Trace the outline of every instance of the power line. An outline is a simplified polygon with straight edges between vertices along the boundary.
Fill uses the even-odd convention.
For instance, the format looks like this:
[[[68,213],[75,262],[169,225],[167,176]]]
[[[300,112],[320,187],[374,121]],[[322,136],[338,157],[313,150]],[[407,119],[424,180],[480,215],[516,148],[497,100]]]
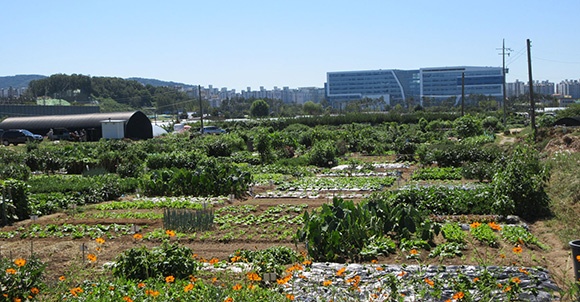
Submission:
[[[555,63],[570,64],[580,64],[580,62],[568,61],[563,61],[550,59],[546,59],[533,56],[535,57],[532,58],[544,61],[555,62]]]

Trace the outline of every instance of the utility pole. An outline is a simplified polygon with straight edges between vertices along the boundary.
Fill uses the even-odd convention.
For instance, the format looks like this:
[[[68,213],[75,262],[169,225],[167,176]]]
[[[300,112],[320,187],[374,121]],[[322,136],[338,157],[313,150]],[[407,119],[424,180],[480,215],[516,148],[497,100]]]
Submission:
[[[506,116],[507,107],[506,106],[507,95],[506,92],[506,77],[507,69],[506,71],[505,61],[506,51],[508,51],[507,55],[509,56],[512,49],[508,48],[505,48],[505,39],[503,39],[502,42],[502,49],[501,47],[502,53],[501,52],[502,58],[503,65],[502,63],[503,86],[503,121],[504,127],[507,125]]]
[[[532,68],[531,57],[531,43],[530,39],[527,39],[527,45],[528,65],[529,87],[530,100],[531,110],[530,114],[531,120],[532,137],[535,142],[536,136],[535,113],[535,104],[533,90]]]
[[[201,126],[200,131],[203,135],[204,131],[203,114],[203,106],[202,102],[201,87],[202,86],[198,85],[198,94],[199,100],[200,114],[200,118]]]
[[[466,73],[462,72],[462,78],[461,97],[461,115],[463,118],[464,114],[464,108],[465,90],[465,74]]]

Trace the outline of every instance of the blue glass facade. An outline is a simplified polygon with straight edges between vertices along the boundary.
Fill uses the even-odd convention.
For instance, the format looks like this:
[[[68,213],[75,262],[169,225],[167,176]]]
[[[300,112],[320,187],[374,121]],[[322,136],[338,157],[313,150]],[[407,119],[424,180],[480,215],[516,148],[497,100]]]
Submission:
[[[467,96],[473,94],[489,95],[501,98],[503,80],[501,67],[443,67],[439,68],[424,68],[417,70],[379,70],[332,72],[327,72],[326,95],[327,99],[334,108],[342,107],[346,102],[368,98],[378,99],[382,97],[386,104],[401,102],[412,99],[419,100],[425,98],[436,100],[441,100],[454,97],[459,99],[461,95],[462,81],[462,74],[465,74],[465,92]]]

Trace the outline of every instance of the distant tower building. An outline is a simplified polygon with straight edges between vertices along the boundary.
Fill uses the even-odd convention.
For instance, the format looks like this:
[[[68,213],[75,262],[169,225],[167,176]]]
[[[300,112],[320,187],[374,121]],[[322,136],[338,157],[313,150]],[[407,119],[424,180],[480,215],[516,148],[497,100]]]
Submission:
[[[533,86],[534,84],[534,94],[550,95],[550,96],[554,94],[555,92],[555,86],[553,82],[545,81],[534,81]],[[528,82],[525,86],[525,92],[529,94],[529,84]]]
[[[524,94],[525,94],[525,83],[518,80],[514,81],[516,82],[510,83],[506,83],[506,91],[507,97],[518,97]]]
[[[576,99],[580,98],[580,82],[577,80],[565,80],[556,85],[556,93],[562,96],[568,96],[574,99]]]

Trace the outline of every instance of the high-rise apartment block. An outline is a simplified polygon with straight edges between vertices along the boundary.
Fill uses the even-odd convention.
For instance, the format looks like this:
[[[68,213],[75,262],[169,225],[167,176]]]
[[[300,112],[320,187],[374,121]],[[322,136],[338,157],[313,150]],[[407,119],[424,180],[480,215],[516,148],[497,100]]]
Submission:
[[[565,80],[556,85],[556,93],[562,96],[567,96],[574,99],[579,99],[580,97],[580,81],[576,80]]]
[[[422,102],[427,99],[436,102],[451,99],[461,101],[462,89],[466,97],[470,95],[483,95],[501,98],[503,94],[503,78],[502,69],[498,67],[483,67],[461,66],[455,67],[423,68],[415,70],[379,70],[332,72],[327,73],[326,96],[330,104],[336,108],[343,108],[347,102],[366,98],[377,99],[382,99],[386,104],[403,103],[409,100],[416,100]]]

